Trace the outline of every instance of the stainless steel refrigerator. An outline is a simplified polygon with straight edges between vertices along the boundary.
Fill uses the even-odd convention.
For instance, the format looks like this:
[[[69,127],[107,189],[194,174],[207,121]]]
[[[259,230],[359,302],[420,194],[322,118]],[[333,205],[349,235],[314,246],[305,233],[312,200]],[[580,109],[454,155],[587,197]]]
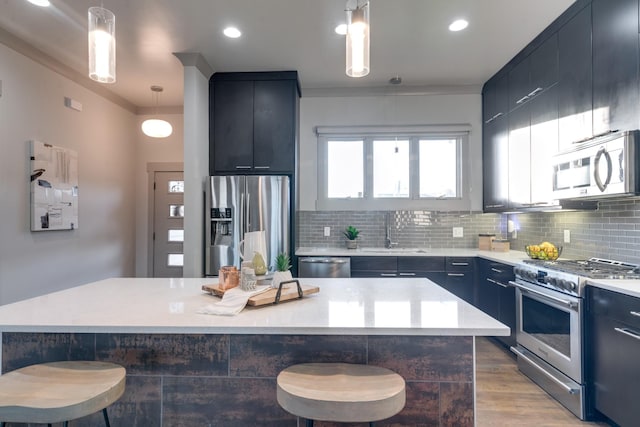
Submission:
[[[271,271],[277,253],[285,252],[290,255],[292,229],[290,181],[289,176],[250,176],[211,176],[208,180],[205,204],[206,209],[205,276],[217,276],[221,266],[234,265],[239,268],[241,261],[239,248],[240,242],[246,232],[265,230],[266,237],[266,249],[265,260]]]

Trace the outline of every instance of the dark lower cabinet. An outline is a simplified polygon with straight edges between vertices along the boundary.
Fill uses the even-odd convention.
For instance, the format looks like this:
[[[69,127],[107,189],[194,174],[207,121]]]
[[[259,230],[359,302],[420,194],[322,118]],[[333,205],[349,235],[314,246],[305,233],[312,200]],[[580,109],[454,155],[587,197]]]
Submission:
[[[589,306],[587,317],[588,352],[591,356],[591,388],[595,409],[622,427],[638,426],[640,422],[640,406],[638,402],[638,388],[640,384],[640,299],[598,288],[588,287]]]
[[[351,265],[351,278],[386,277],[398,277],[397,257],[393,256],[355,256],[350,259]]]
[[[515,338],[516,322],[516,303],[515,288],[508,284],[515,279],[512,266],[484,259],[478,259],[478,271],[476,291],[476,306],[487,314],[508,326],[512,333],[508,336],[495,337],[507,346],[512,346],[516,344]]]
[[[452,293],[470,304],[474,304],[475,262],[475,257],[446,257],[445,273],[446,275],[444,282],[436,282]]]

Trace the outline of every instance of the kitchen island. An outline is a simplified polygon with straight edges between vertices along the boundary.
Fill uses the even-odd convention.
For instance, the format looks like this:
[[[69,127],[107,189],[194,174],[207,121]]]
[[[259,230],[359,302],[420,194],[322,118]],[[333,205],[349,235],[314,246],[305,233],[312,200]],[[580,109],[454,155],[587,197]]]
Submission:
[[[510,329],[426,279],[304,279],[302,283],[320,286],[320,292],[302,299],[264,307],[247,307],[237,316],[227,317],[198,314],[198,309],[218,299],[201,291],[201,285],[212,283],[212,279],[119,279],[105,280],[0,307],[0,330],[2,334],[2,371],[6,372],[29,364],[58,360],[103,360],[122,364],[127,370],[127,389],[123,398],[109,410],[115,425],[174,426],[228,426],[251,425],[296,426],[296,420],[277,405],[275,394],[275,378],[280,370],[292,364],[307,362],[340,361],[350,363],[368,363],[393,369],[407,381],[407,405],[403,411],[387,421],[396,425],[474,425],[475,389],[474,337],[508,335]],[[76,425],[102,425],[98,414],[82,420]]]

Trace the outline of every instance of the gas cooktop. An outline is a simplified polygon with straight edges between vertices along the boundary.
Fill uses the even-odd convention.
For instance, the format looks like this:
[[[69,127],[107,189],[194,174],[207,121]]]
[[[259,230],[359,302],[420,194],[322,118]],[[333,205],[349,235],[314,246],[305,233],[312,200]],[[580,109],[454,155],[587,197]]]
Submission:
[[[550,270],[560,271],[588,278],[599,279],[640,279],[640,266],[622,262],[596,258],[591,258],[588,260],[565,260],[549,261],[529,259],[523,262]]]

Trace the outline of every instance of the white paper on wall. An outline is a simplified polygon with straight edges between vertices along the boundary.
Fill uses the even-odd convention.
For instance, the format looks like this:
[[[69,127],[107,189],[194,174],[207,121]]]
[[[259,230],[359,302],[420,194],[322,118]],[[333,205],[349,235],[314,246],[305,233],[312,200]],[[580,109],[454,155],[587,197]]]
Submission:
[[[31,167],[31,231],[61,230],[72,230],[78,228],[78,157],[76,151],[48,144],[38,141],[30,141]]]

